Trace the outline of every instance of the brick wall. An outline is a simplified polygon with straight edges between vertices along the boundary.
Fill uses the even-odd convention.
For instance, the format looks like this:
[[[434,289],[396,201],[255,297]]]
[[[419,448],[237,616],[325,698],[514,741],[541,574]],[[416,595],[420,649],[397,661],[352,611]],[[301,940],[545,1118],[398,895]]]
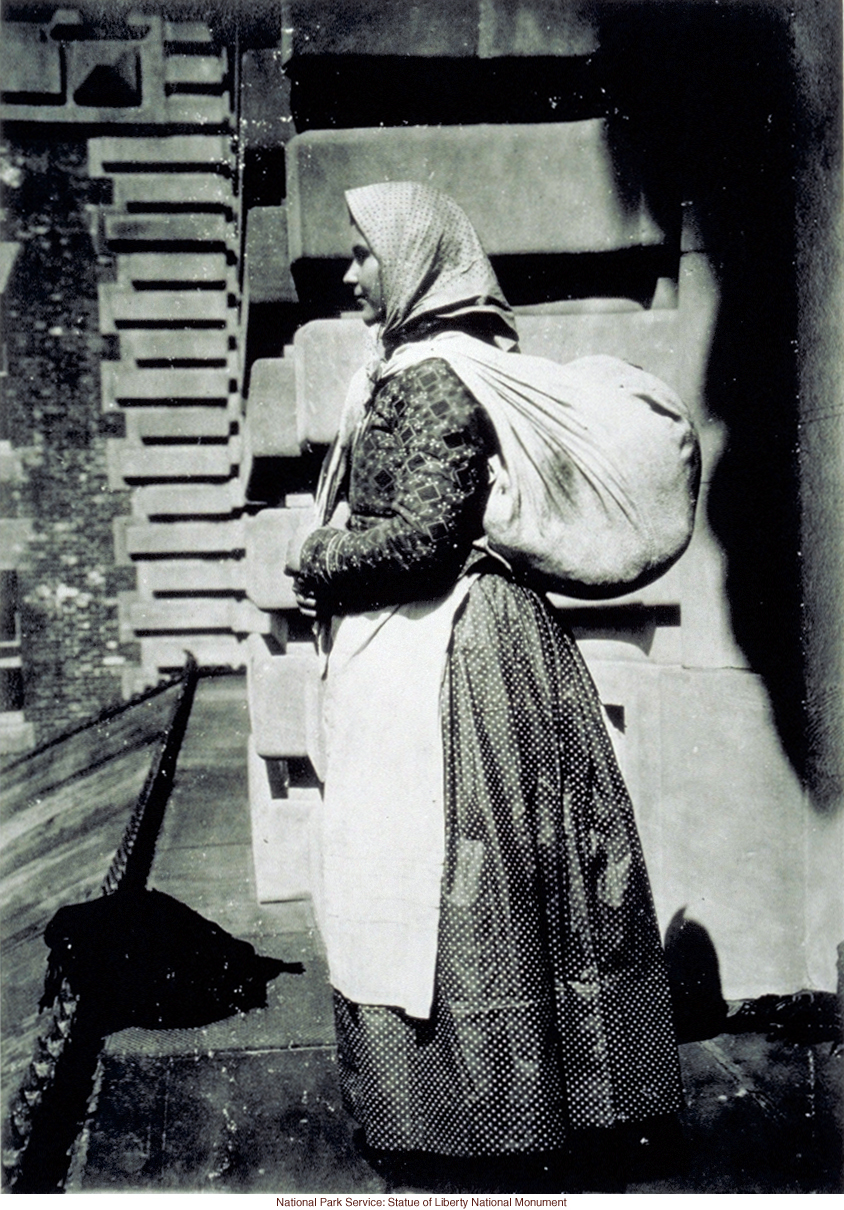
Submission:
[[[21,252],[7,293],[4,318],[8,370],[5,386],[5,434],[20,457],[19,482],[5,485],[3,511],[7,516],[32,518],[32,534],[17,575],[25,688],[24,710],[40,742],[121,698],[121,668],[136,657],[136,645],[119,642],[116,593],[134,587],[134,569],[115,566],[112,518],[129,511],[129,491],[109,491],[106,470],[106,438],[115,435],[113,419],[101,413],[99,367],[101,346],[96,291],[98,264],[87,230],[86,202],[92,199],[85,143],[22,139],[5,145],[11,185],[6,190],[5,239],[21,241]]]

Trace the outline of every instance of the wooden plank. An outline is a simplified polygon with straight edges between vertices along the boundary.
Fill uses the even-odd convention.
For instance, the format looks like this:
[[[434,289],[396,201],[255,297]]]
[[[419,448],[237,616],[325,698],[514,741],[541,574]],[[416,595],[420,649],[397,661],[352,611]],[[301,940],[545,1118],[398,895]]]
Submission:
[[[5,769],[0,790],[0,823],[5,827],[12,816],[67,781],[78,776],[80,769],[95,769],[126,752],[149,745],[165,728],[174,704],[178,685],[155,694],[71,735],[67,736]]]
[[[104,878],[145,777],[150,759],[149,750],[135,754],[134,761],[121,757],[98,767],[95,774],[89,774],[68,782],[27,810],[19,813],[5,828],[3,855],[0,861],[0,912],[4,929],[19,931],[24,925],[21,916],[22,905],[30,905],[32,892],[28,884],[33,875],[33,865],[37,863],[40,876],[63,865],[65,848],[75,846],[86,833],[100,831],[101,835],[98,845],[100,856],[99,877]],[[117,833],[109,835],[103,826],[117,814],[121,817]]]

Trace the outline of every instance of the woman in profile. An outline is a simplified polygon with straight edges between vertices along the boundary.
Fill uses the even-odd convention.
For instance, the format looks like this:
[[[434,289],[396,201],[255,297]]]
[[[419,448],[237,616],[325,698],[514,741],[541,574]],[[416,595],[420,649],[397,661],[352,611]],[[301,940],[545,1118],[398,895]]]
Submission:
[[[514,319],[469,219],[451,199],[425,184],[393,182],[349,190],[353,260],[344,280],[353,287],[365,323],[379,334],[383,355],[354,380],[317,500],[324,523],[307,537],[293,566],[300,606],[325,623],[327,756],[318,911],[334,990],[340,1076],[345,1103],[363,1128],[370,1155],[393,1156],[393,1181],[463,1191],[567,1187],[565,1162],[587,1145],[612,1144],[611,1128],[672,1116],[680,1106],[678,1064],[662,950],[635,820],[591,679],[573,640],[543,597],[483,545],[483,519],[496,443],[488,418],[436,347],[456,331],[519,357]],[[410,1159],[429,1161],[414,1177]],[[344,501],[347,519],[341,524],[334,509]]]

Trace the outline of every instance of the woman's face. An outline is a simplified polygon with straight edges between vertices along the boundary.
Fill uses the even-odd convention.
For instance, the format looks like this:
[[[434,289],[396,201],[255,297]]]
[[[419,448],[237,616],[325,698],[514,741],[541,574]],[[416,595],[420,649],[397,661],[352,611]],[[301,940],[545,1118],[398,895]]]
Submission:
[[[380,267],[378,261],[363,235],[356,226],[352,223],[352,261],[343,279],[344,283],[354,286],[354,295],[361,309],[363,322],[369,325],[377,324],[384,316]]]

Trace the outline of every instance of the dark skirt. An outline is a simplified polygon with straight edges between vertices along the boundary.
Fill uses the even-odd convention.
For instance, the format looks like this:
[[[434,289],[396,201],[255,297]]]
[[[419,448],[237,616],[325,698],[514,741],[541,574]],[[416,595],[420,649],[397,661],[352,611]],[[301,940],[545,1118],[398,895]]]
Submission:
[[[415,1020],[396,1008],[355,1004],[334,993],[340,1076],[345,1105],[363,1126],[370,1148],[470,1156],[565,1149],[574,1131],[640,1121],[676,1111],[680,1104],[679,1070],[662,949],[632,808],[608,737],[596,691],[576,645],[541,597],[501,574],[481,574],[455,624],[443,691],[443,732],[446,786],[446,844],[434,1010],[429,1021]]]

